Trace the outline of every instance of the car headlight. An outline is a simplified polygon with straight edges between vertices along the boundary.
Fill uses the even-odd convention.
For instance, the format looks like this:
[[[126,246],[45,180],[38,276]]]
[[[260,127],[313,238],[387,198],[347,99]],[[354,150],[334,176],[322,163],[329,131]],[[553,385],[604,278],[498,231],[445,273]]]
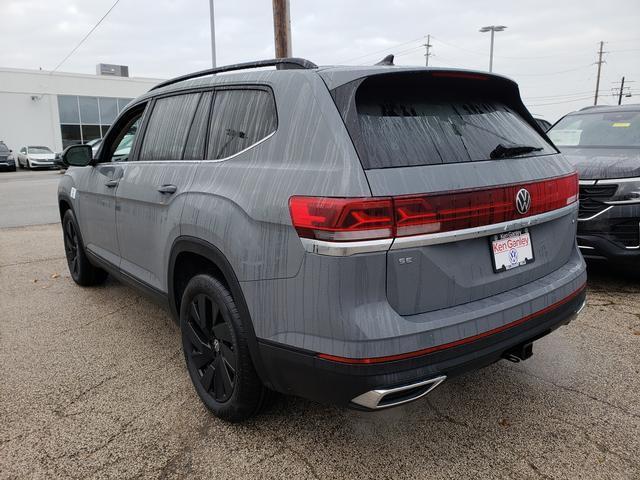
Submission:
[[[640,178],[634,177],[636,178],[628,178],[612,180],[607,180],[606,183],[617,184],[618,187],[614,195],[604,203],[611,205],[640,204]],[[599,181],[599,186],[605,182]]]

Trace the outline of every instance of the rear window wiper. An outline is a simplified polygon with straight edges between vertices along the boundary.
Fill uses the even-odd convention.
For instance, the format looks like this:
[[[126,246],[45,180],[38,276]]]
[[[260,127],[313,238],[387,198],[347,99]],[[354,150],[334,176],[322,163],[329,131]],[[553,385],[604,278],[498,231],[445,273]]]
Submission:
[[[498,144],[490,153],[490,159],[501,159],[533,152],[537,151],[541,151],[544,149],[541,147],[537,147],[525,145],[514,145],[506,146],[502,144]]]

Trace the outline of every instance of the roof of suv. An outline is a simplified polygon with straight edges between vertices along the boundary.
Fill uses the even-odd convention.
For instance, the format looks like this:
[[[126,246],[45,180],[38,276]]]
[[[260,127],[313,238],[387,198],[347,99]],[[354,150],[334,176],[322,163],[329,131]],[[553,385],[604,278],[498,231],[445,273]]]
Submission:
[[[597,112],[606,113],[612,113],[622,111],[640,111],[640,104],[628,104],[626,105],[605,105],[591,106],[585,107],[581,109],[570,113],[569,115]]]
[[[177,77],[161,83],[151,89],[149,93],[159,90],[166,92],[196,87],[212,86],[222,82],[227,82],[231,79],[242,82],[257,81],[265,81],[265,75],[269,76],[283,74],[319,74],[330,90],[339,86],[362,77],[393,72],[412,72],[439,71],[458,72],[471,75],[481,75],[515,83],[507,77],[486,72],[460,69],[414,66],[396,66],[391,64],[364,66],[319,66],[307,60],[298,58],[285,58],[281,59],[264,60],[209,69]],[[261,68],[276,66],[277,70],[265,70]]]

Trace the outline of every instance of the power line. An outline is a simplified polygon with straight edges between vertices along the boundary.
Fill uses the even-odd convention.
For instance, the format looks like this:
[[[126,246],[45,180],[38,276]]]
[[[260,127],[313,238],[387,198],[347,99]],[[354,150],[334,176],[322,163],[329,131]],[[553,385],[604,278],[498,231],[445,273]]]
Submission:
[[[52,74],[57,71],[59,67],[63,65],[75,52],[87,39],[97,28],[110,13],[117,5],[121,0],[116,0],[113,4],[108,10],[92,28],[69,53],[65,56],[63,60],[57,64],[55,68],[48,73]]]
[[[580,70],[587,68],[589,68],[594,64],[585,65],[578,67],[574,68],[565,70],[551,72],[539,73],[522,74],[506,73],[504,75],[515,77],[526,76],[544,76],[567,73]]]
[[[422,36],[412,40],[405,42],[397,44],[366,54],[338,62],[339,63],[346,63],[379,54],[379,53],[386,52],[395,48],[417,42],[425,38]]]
[[[562,104],[569,103],[586,100],[592,98],[591,95],[584,97],[554,102],[535,104],[528,104],[528,107],[534,107],[550,105]]]

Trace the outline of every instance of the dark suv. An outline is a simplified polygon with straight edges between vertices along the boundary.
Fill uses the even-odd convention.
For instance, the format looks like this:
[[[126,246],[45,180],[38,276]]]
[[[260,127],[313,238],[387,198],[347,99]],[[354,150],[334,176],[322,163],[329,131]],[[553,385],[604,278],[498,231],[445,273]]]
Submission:
[[[585,300],[585,264],[575,242],[578,184],[575,170],[550,142],[523,105],[515,82],[497,75],[455,70],[385,66],[363,67],[319,67],[304,59],[279,59],[207,70],[168,81],[130,103],[111,127],[94,159],[89,145],[69,146],[62,158],[70,167],[59,185],[59,202],[69,269],[78,285],[101,283],[108,272],[131,283],[168,306],[181,327],[187,369],[202,401],[220,417],[236,422],[256,413],[270,390],[365,410],[386,408],[420,398],[449,377],[505,359],[524,359],[531,355],[533,342],[571,320]],[[275,71],[254,68],[277,65]]]
[[[565,116],[548,132],[550,137],[578,170],[580,178],[580,203],[578,229],[578,244],[586,259],[606,259],[624,266],[635,267],[640,259],[640,105],[614,106],[589,107]]]

